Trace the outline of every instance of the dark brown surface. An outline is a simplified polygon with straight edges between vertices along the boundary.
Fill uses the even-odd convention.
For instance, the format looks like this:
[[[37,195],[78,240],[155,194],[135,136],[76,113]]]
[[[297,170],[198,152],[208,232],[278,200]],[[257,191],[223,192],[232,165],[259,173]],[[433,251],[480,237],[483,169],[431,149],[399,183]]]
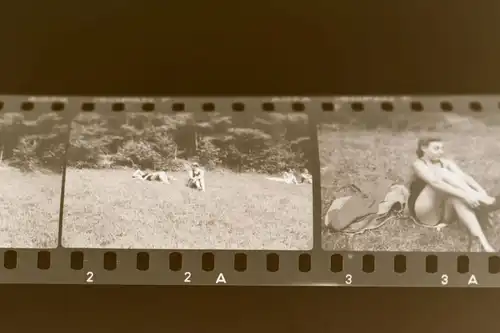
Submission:
[[[33,331],[86,333],[91,332],[255,332],[402,332],[409,333],[432,332],[496,332],[496,302],[494,296],[499,294],[487,290],[413,289],[413,291],[397,289],[369,289],[283,288],[279,289],[263,288],[186,288],[182,289],[142,287],[132,288],[115,287],[103,288],[65,287],[1,287],[2,299],[2,332],[28,332]]]
[[[216,4],[212,2],[184,2],[180,5],[135,5],[122,1],[96,1],[92,9],[88,1],[66,1],[64,5],[39,1],[2,4],[0,11],[0,93],[90,94],[287,94],[469,92],[500,92],[499,14],[498,3],[468,2],[469,6],[443,4],[427,1],[411,2],[372,2],[337,5],[335,1],[303,2],[300,7],[288,1],[267,1],[265,7],[249,2],[251,9],[236,1]],[[299,288],[215,288],[99,288],[40,286],[1,286],[2,304],[2,332],[26,332],[43,330],[47,332],[278,332],[470,332],[495,331],[497,291],[481,290],[411,290]]]
[[[3,4],[0,13],[0,39],[2,46],[0,57],[0,92],[8,93],[21,92],[88,94],[284,94],[302,94],[420,92],[492,92],[500,90],[500,45],[497,41],[500,3],[484,1],[473,5],[465,1],[455,1],[454,6],[428,1],[389,1],[373,2],[331,1],[293,2],[281,0],[242,3],[238,1],[204,2],[183,2],[149,1],[147,6],[128,0],[102,1],[33,1]]]

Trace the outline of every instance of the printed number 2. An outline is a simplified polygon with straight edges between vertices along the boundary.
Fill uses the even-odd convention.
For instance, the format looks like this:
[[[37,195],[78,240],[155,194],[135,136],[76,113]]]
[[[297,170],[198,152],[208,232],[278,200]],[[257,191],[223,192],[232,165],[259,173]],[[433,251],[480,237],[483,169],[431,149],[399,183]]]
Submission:
[[[345,284],[349,285],[352,284],[352,276],[351,274],[347,274],[345,278]]]
[[[447,274],[443,274],[441,277],[441,284],[443,285],[447,285],[448,283],[448,276]]]
[[[86,274],[86,282],[89,283],[93,283],[94,281],[93,282],[94,273],[92,271],[88,271]]]
[[[184,275],[185,277],[184,282],[187,283],[191,283],[191,273],[189,272],[185,272]]]

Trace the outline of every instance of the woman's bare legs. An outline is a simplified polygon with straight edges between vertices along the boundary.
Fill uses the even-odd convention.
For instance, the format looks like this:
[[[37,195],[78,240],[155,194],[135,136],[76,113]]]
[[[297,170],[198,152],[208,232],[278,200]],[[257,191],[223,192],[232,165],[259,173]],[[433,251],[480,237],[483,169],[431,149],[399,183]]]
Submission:
[[[135,178],[139,179],[143,179],[143,177],[145,174],[146,173],[139,169],[135,171],[132,177]]]
[[[463,178],[456,174],[448,170],[444,169],[439,172],[443,181],[453,186],[469,192],[471,196],[476,196],[478,201],[482,202],[483,204],[490,205],[495,202],[495,198],[483,193],[478,192],[467,184],[467,183]]]
[[[429,226],[436,226],[440,223],[445,222],[451,222],[454,211],[454,209],[448,201],[446,196],[438,191],[429,186],[426,186],[419,195],[414,206],[416,217],[418,218],[419,222]]]
[[[448,200],[450,201],[459,219],[469,230],[472,235],[478,238],[485,251],[490,252],[496,252],[487,239],[482,229],[475,213],[468,205],[458,198],[450,197]]]
[[[483,231],[474,211],[464,202],[461,199],[447,196],[435,190],[430,186],[426,186],[417,199],[415,203],[415,213],[420,222],[429,225],[436,225],[440,222],[450,222],[453,218],[455,216],[464,224],[472,235],[478,238],[484,249],[488,252],[495,252],[494,248],[489,243]]]
[[[170,184],[170,181],[168,176],[166,172],[159,172],[158,175],[159,180],[164,183],[169,184]]]

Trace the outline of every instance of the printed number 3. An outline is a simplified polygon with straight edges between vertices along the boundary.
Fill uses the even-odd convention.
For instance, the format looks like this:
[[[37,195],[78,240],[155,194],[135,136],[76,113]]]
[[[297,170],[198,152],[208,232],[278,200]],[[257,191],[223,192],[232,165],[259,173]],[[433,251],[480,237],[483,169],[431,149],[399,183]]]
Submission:
[[[441,277],[441,284],[443,285],[447,285],[448,283],[448,276],[447,274],[443,274]]]
[[[94,273],[91,271],[90,271],[86,273],[86,281],[87,283],[91,283],[95,282],[93,280]]]
[[[184,282],[187,283],[191,283],[191,273],[189,272],[185,272],[184,275],[185,277]]]
[[[345,278],[345,284],[349,285],[352,284],[352,276],[351,274],[347,274]]]

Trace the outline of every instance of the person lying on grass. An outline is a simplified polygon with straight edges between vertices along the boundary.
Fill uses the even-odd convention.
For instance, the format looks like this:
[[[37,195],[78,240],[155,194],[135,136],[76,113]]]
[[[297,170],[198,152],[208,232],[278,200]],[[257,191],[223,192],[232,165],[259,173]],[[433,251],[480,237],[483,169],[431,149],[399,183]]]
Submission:
[[[500,209],[500,196],[492,197],[474,179],[459,168],[452,160],[444,158],[444,144],[440,138],[426,138],[418,140],[417,149],[417,158],[413,165],[413,178],[409,186],[410,193],[408,204],[410,215],[418,222],[425,225],[434,226],[449,224],[457,218],[466,226],[472,236],[477,237],[486,252],[495,252],[493,246],[489,243],[481,226],[480,220],[486,213],[486,219],[489,212]]]
[[[282,174],[282,177],[266,177],[266,179],[279,182],[282,182],[286,184],[300,185],[301,184],[312,184],[312,176],[307,169],[304,168],[300,174],[297,173],[298,177],[300,180],[297,179],[296,174],[291,168],[285,168]]]
[[[149,181],[157,181],[169,184],[171,180],[175,180],[175,178],[171,176],[167,176],[169,175],[165,172],[163,171],[151,172],[146,172],[139,169],[134,172],[134,173],[132,177],[136,179],[144,180]]]
[[[203,191],[204,193],[205,191],[205,181],[204,177],[205,175],[204,171],[200,166],[200,165],[196,162],[192,164],[191,168],[188,173],[188,180],[186,186]]]
[[[285,183],[290,184],[298,184],[298,182],[295,176],[294,172],[291,168],[287,168],[283,173],[283,178]]]

